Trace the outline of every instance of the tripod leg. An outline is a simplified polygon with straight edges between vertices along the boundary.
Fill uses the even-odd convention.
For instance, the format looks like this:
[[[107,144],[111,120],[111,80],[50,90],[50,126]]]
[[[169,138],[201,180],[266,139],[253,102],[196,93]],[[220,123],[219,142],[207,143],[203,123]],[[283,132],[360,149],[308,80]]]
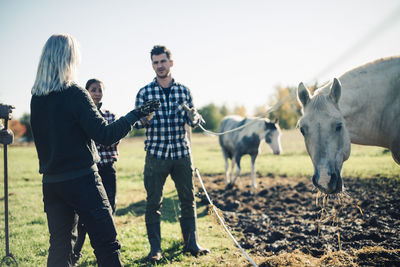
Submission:
[[[7,257],[10,253],[9,252],[9,243],[8,214],[8,177],[7,158],[7,144],[4,144],[4,189],[5,217],[5,231],[6,251],[6,255]],[[8,125],[8,119],[5,119],[5,128],[7,131]]]

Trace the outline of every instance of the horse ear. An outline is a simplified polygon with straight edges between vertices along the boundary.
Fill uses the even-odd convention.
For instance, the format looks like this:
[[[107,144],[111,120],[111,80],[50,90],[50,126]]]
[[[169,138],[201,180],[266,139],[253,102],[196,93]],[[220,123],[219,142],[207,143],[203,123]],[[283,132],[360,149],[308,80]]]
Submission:
[[[334,103],[338,104],[341,94],[341,85],[339,80],[335,78],[334,79],[330,90],[330,94],[329,96],[334,102]]]
[[[307,105],[310,100],[310,95],[309,91],[301,81],[297,89],[297,97],[298,101],[302,106],[303,108]]]

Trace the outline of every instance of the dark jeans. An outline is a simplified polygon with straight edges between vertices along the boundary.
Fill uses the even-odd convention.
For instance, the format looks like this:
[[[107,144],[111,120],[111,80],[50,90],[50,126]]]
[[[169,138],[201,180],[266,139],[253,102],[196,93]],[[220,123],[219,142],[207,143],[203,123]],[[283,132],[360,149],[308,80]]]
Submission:
[[[113,163],[105,165],[98,165],[99,174],[102,180],[103,185],[105,189],[106,193],[112,209],[112,213],[114,214],[116,209],[116,170]],[[87,231],[83,221],[79,219],[77,228],[78,234],[76,242],[73,248],[74,253],[78,255],[81,251],[84,243]]]
[[[103,267],[110,266],[122,266],[119,256],[120,243],[116,238],[117,234],[112,216],[112,211],[104,188],[99,175],[95,172],[79,178],[63,182],[55,183],[43,183],[43,192],[44,208],[47,215],[48,225],[50,236],[50,243],[49,254],[47,264],[48,267],[59,267],[70,266],[73,243],[74,238],[73,233],[76,225],[77,213],[86,226],[97,261],[99,266]]]
[[[116,192],[117,188],[116,179],[116,170],[113,163],[109,163],[111,164],[103,165],[98,165],[99,174],[102,180],[102,182],[106,191],[107,196],[109,200],[113,213],[114,215],[116,208]]]
[[[159,159],[147,153],[145,162],[144,173],[144,183],[147,194],[147,198],[145,218],[146,224],[159,223],[161,214],[162,196],[163,187],[165,183],[167,176],[170,175],[175,184],[180,202],[181,212],[181,217],[188,218],[196,217],[196,206],[194,194],[193,178],[192,174],[193,174],[192,166],[190,157],[174,160],[167,160]]]

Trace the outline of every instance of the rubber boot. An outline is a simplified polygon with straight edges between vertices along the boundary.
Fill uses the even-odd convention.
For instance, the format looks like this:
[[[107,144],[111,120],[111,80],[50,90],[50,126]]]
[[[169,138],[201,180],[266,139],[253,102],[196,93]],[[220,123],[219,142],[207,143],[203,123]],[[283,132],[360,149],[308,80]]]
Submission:
[[[148,260],[154,263],[160,261],[162,257],[161,248],[161,240],[160,227],[160,223],[158,222],[159,223],[147,224],[146,225],[147,233],[149,242],[151,247],[151,250],[147,257]]]
[[[196,226],[196,219],[194,218],[180,218],[180,222],[184,241],[184,252],[190,252],[193,256],[197,257],[199,255],[204,255],[210,252],[209,249],[203,248],[197,243]]]

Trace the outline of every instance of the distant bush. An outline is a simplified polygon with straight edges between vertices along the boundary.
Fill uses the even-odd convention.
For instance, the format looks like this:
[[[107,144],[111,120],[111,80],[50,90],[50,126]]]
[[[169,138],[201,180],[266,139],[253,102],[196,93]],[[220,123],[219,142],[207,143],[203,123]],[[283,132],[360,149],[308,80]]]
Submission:
[[[140,129],[133,128],[133,129],[128,135],[128,137],[133,137],[144,136],[145,134],[145,130],[144,128]]]
[[[215,105],[215,104],[211,103],[199,109],[198,110],[198,111],[206,122],[203,126],[207,129],[213,131],[217,131],[220,123],[223,117],[228,113],[228,109],[224,106],[220,108]],[[192,131],[195,132],[202,132],[202,130],[198,127],[197,127]]]
[[[19,138],[23,136],[25,134],[26,130],[26,129],[25,125],[21,124],[18,120],[9,120],[8,123],[8,127],[13,133],[15,138]]]
[[[24,113],[20,119],[19,122],[23,125],[25,126],[26,130],[23,136],[25,139],[25,140],[29,142],[33,140],[33,136],[30,123],[30,114],[28,113]]]
[[[269,115],[270,120],[279,119],[279,126],[283,129],[292,129],[296,127],[297,122],[301,116],[301,107],[298,103],[295,97],[290,100],[284,103],[275,111]],[[282,100],[287,96],[291,94],[295,95],[296,87],[283,87],[277,86],[275,89],[275,94],[270,98],[269,103],[272,106]],[[317,86],[317,83],[309,87],[312,93]]]

